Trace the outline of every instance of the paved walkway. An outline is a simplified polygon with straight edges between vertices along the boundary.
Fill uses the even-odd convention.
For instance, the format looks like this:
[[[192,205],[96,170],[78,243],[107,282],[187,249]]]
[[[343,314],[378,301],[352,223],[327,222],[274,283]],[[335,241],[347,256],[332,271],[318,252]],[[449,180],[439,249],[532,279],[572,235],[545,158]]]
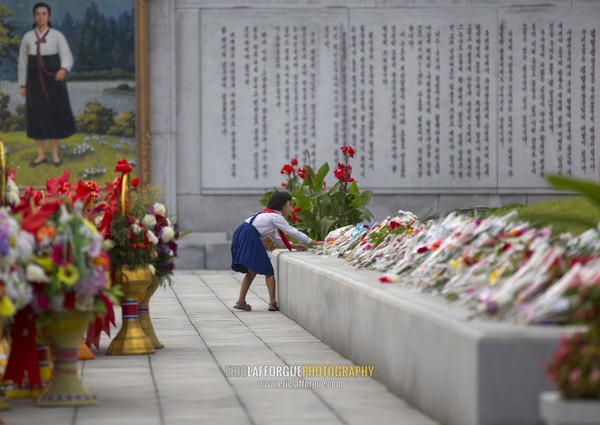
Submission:
[[[156,333],[166,347],[149,356],[104,356],[108,341],[103,334],[102,349],[95,360],[80,363],[84,384],[98,395],[99,406],[76,408],[36,408],[31,400],[9,400],[13,410],[0,413],[6,424],[23,425],[41,424],[48,425],[99,425],[137,423],[146,425],[225,424],[278,424],[363,424],[435,425],[434,421],[412,408],[387,390],[385,386],[370,378],[311,378],[241,377],[228,376],[232,366],[243,365],[269,366],[314,365],[353,365],[346,359],[279,312],[268,312],[266,287],[262,278],[256,280],[247,300],[255,309],[251,312],[242,312],[231,308],[237,298],[240,276],[226,272],[177,272],[173,286],[165,290],[158,290],[152,301],[151,310]],[[260,385],[305,385],[342,385],[342,388],[259,388]]]

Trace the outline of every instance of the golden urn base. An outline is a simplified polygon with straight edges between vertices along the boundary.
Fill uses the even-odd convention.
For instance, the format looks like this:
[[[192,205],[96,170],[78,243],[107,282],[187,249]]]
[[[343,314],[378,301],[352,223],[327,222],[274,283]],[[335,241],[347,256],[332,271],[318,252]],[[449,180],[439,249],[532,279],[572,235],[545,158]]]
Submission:
[[[65,313],[55,313],[49,325],[42,330],[49,341],[55,355],[55,359],[52,377],[49,383],[42,391],[35,402],[39,406],[84,406],[97,404],[96,396],[84,387],[80,379],[77,366],[78,356],[78,346],[79,340],[87,327],[87,320],[83,314],[73,311]]]
[[[107,355],[133,355],[154,354],[155,350],[151,341],[142,329],[139,322],[138,309],[138,296],[149,285],[151,278],[149,267],[141,267],[131,270],[125,267],[115,272],[115,282],[120,284],[124,293],[124,299],[121,303],[122,311],[122,326],[118,333],[111,342],[106,352]]]
[[[150,310],[149,306],[151,298],[159,287],[159,282],[153,278],[151,283],[146,290],[143,298],[139,302],[138,308],[140,325],[145,334],[149,337],[154,348],[159,349],[164,348],[164,344],[161,343],[156,334],[153,325],[150,314]]]

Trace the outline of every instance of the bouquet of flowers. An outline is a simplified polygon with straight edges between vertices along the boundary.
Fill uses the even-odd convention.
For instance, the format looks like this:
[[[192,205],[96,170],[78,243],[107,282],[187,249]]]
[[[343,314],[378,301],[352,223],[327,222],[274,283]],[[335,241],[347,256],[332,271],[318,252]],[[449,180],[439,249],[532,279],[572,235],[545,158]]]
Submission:
[[[32,289],[25,278],[25,266],[32,256],[34,245],[34,239],[32,235],[22,230],[18,222],[4,209],[0,209],[0,316],[7,317],[11,316],[18,310],[31,302],[32,298]]]
[[[156,239],[155,248],[156,254],[151,261],[151,269],[152,273],[161,284],[166,280],[171,284],[171,278],[174,268],[174,260],[177,255],[179,232],[166,215],[166,209],[164,205],[160,203],[153,203],[149,208],[148,214],[143,217],[142,222],[152,233]]]
[[[24,229],[32,234],[35,240],[32,259],[26,268],[26,279],[32,286],[33,295],[30,305],[36,313],[39,324],[48,320],[51,312],[62,312],[71,309],[86,313],[91,317],[97,313],[106,312],[107,304],[117,301],[117,290],[111,287],[108,277],[109,263],[107,254],[102,250],[102,238],[93,224],[82,217],[82,203],[75,203],[70,212],[65,203],[50,201],[42,206],[38,211],[23,219],[22,225]]]

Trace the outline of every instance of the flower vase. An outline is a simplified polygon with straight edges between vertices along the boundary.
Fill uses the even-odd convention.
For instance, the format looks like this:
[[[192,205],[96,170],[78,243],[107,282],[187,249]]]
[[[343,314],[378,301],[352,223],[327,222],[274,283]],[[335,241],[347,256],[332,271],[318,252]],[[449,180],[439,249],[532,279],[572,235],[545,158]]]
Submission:
[[[82,385],[79,375],[77,365],[78,358],[77,353],[79,340],[87,328],[88,321],[83,313],[71,310],[63,313],[56,312],[52,314],[51,321],[43,330],[44,335],[48,341],[55,355],[54,367],[52,377],[49,383],[42,391],[35,402],[39,406],[81,406],[97,404],[96,396]]]
[[[544,421],[546,425],[597,425],[600,421],[600,399],[564,399],[557,390],[540,393],[539,402],[540,416]]]
[[[151,283],[147,288],[143,294],[143,298],[139,302],[139,320],[141,328],[150,339],[154,348],[157,349],[164,348],[164,345],[160,341],[155,333],[151,319],[149,306],[151,298],[154,294],[160,285],[159,280],[153,277]]]
[[[141,328],[138,315],[138,295],[147,288],[151,280],[151,274],[148,266],[131,269],[124,267],[115,272],[115,283],[120,284],[124,294],[124,298],[121,303],[122,311],[122,326],[118,333],[109,345],[106,355],[134,355],[151,354],[156,353],[151,341]]]

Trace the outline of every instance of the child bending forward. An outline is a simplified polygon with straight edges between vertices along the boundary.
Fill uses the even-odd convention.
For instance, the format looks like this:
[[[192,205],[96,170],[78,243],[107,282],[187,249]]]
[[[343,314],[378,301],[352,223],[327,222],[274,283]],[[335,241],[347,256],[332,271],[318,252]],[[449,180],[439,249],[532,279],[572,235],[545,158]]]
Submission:
[[[269,298],[268,311],[278,311],[279,308],[275,299],[275,280],[273,268],[266,250],[261,239],[268,237],[280,247],[289,249],[306,250],[306,246],[299,244],[290,244],[286,237],[288,235],[307,245],[318,246],[322,245],[323,241],[315,241],[290,225],[285,218],[293,211],[290,203],[292,198],[288,192],[275,191],[269,199],[266,209],[251,216],[237,228],[233,235],[231,248],[232,256],[232,270],[245,274],[242,281],[239,298],[233,308],[249,311],[253,308],[245,300],[248,291],[257,274],[265,275]]]

